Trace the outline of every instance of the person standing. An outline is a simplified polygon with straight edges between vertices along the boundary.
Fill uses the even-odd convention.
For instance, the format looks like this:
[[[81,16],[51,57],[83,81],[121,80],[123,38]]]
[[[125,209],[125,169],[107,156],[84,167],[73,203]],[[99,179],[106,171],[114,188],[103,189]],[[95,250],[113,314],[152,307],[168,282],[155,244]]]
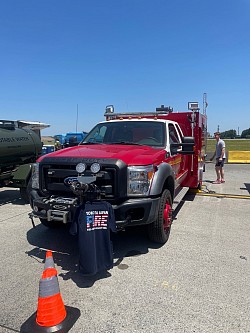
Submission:
[[[62,147],[60,142],[58,138],[56,138],[54,146],[55,146],[55,149],[56,151],[61,149]]]
[[[225,182],[224,175],[224,164],[226,156],[225,149],[225,143],[220,137],[220,133],[215,131],[214,136],[217,142],[216,143],[216,147],[215,151],[213,155],[210,159],[211,162],[214,158],[216,155],[216,160],[215,169],[217,177],[217,180],[212,183],[215,184],[220,184]]]

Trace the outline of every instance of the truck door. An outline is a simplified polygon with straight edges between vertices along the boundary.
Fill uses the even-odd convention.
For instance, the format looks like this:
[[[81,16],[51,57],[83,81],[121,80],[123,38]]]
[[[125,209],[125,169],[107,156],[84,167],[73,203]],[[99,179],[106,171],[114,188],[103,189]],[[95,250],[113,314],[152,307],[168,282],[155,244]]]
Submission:
[[[171,160],[172,167],[175,173],[176,187],[180,185],[187,175],[187,170],[185,170],[185,156],[181,154],[179,154],[177,149],[177,153],[171,156]],[[181,141],[180,130],[174,125],[176,124],[169,123],[168,126],[169,144],[174,143],[181,143]],[[179,149],[180,151],[181,149],[181,145]]]

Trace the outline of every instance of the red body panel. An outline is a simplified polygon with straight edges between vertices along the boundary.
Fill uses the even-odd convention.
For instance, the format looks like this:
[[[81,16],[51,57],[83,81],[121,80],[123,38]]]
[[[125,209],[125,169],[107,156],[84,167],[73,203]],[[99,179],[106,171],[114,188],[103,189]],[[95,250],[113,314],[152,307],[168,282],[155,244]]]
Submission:
[[[112,145],[96,144],[94,145],[82,145],[63,149],[41,157],[38,161],[39,162],[44,158],[49,156],[58,157],[73,157],[81,158],[79,157],[90,158],[110,158],[119,159],[123,161],[128,165],[141,165],[158,164],[163,161],[164,157],[166,154],[165,150],[160,149],[156,149],[146,146],[136,146],[130,145],[128,150],[128,145],[121,145],[123,144],[116,145]]]

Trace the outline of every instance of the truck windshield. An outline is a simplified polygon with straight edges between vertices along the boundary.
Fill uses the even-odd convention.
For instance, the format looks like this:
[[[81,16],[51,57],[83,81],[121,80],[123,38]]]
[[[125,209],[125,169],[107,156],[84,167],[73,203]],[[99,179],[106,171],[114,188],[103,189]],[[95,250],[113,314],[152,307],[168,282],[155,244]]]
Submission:
[[[164,147],[166,139],[165,130],[165,123],[157,121],[132,121],[134,120],[126,121],[123,121],[116,122],[110,122],[100,123],[95,126],[84,139],[81,144],[94,144],[98,143],[105,144],[134,144],[145,145],[155,147]]]

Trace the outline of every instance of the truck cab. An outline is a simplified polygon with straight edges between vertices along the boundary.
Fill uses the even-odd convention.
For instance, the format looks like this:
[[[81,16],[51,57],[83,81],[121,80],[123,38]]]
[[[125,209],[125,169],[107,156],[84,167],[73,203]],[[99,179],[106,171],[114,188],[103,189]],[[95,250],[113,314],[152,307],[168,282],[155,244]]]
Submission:
[[[87,132],[69,132],[64,136],[63,147],[65,148],[75,146],[79,144],[85,137],[87,134]]]
[[[174,121],[162,119],[149,119],[139,117],[141,118],[129,118],[114,119],[97,124],[85,139],[83,140],[82,145],[97,144],[102,144],[109,145],[111,150],[115,150],[118,145],[120,151],[126,146],[126,163],[133,165],[144,165],[146,161],[144,154],[141,156],[134,153],[142,147],[146,147],[151,156],[155,156],[153,163],[155,167],[164,162],[172,166],[175,178],[175,187],[177,188],[183,181],[187,175],[188,167],[186,160],[186,155],[182,155],[182,139],[184,136],[178,123]],[[127,152],[128,145],[129,147],[129,152]],[[191,143],[191,147],[195,143]]]

